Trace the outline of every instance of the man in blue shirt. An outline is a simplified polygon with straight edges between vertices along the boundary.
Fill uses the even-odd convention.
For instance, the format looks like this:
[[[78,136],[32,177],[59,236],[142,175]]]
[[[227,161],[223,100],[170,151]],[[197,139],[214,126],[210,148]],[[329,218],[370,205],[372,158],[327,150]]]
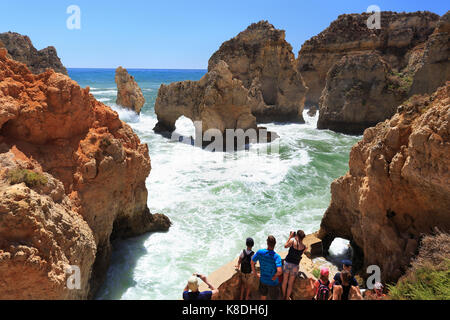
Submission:
[[[268,295],[271,300],[278,300],[281,292],[280,288],[280,284],[278,278],[282,273],[282,264],[280,255],[275,252],[274,249],[276,244],[276,240],[274,236],[269,236],[267,240],[268,249],[262,249],[256,252],[253,257],[251,265],[253,273],[260,278],[260,282],[259,289],[261,296],[261,300],[266,300]],[[260,274],[257,273],[255,266],[258,261],[260,265]]]
[[[188,281],[188,283],[183,291],[183,300],[211,300],[213,295],[217,294],[220,291],[214,287],[214,286],[210,284],[206,276],[198,274],[194,274]],[[209,287],[210,291],[199,292],[198,277]]]

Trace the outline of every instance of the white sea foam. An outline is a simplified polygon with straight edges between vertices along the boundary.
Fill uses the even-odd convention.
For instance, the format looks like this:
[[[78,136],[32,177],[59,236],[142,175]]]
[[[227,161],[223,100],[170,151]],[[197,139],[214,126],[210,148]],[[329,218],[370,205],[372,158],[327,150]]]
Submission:
[[[233,259],[242,249],[246,237],[251,236],[255,239],[256,249],[263,247],[268,234],[273,234],[278,240],[277,250],[283,251],[282,245],[291,230],[302,228],[307,233],[317,230],[324,212],[330,201],[329,183],[345,172],[348,159],[336,160],[334,154],[347,155],[356,138],[315,129],[318,116],[310,117],[305,113],[306,124],[271,124],[263,125],[279,134],[279,151],[274,153],[261,152],[265,145],[252,145],[250,150],[231,153],[209,152],[190,145],[171,141],[153,132],[157,119],[152,108],[146,106],[140,116],[109,101],[109,105],[117,112],[122,120],[128,122],[143,142],[148,144],[152,163],[152,171],[146,183],[149,193],[148,205],[152,212],[160,212],[168,215],[173,224],[169,232],[152,234],[115,243],[112,261],[105,284],[100,291],[99,298],[118,299],[178,299],[188,277],[194,272],[209,273]],[[194,128],[191,120],[181,117],[176,124],[176,132],[185,136],[194,136]],[[113,90],[99,90],[94,94],[101,99],[110,99]],[[340,253],[334,246],[344,247],[334,243],[332,251]]]

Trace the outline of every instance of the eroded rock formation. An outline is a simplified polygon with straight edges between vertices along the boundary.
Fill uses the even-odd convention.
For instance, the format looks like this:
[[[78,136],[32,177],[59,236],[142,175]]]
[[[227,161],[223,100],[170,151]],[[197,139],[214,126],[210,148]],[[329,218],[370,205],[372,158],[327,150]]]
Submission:
[[[306,99],[306,104],[318,105],[326,80],[329,69],[344,56],[355,53],[378,51],[389,65],[399,71],[407,67],[412,52],[408,51],[417,46],[425,43],[429,35],[433,33],[439,19],[438,15],[428,12],[403,13],[387,12],[381,12],[381,29],[369,29],[366,22],[371,15],[367,13],[359,14],[347,14],[341,15],[325,30],[304,43],[299,53],[297,61],[297,67],[309,89]]]
[[[386,62],[376,53],[365,53],[361,54],[354,54],[342,57],[340,61],[334,64],[328,73],[325,88],[320,99],[320,113],[317,128],[322,129],[330,129],[334,131],[350,134],[359,134],[368,128],[391,117],[396,111],[399,104],[405,100],[407,93],[401,89],[402,83],[395,78],[391,76],[392,72]]]
[[[133,76],[129,75],[126,69],[119,67],[116,69],[115,80],[117,87],[118,91],[116,103],[119,105],[127,108],[134,111],[139,114],[141,110],[145,103],[145,99],[141,89],[136,82]]]
[[[61,62],[54,47],[50,46],[44,49],[38,51],[33,45],[29,37],[12,32],[7,32],[5,33],[0,33],[0,48],[6,48],[10,56],[17,61],[26,64],[33,73],[39,74],[50,68],[59,73],[67,75],[67,71]]]
[[[245,30],[232,39],[223,43],[219,50],[213,54],[209,61],[208,70],[212,70],[220,61],[225,61],[228,65],[233,77],[242,81],[244,87],[250,90],[257,100],[252,105],[252,112],[259,122],[287,121],[292,122],[304,122],[302,114],[307,90],[301,76],[296,70],[295,56],[292,51],[292,47],[285,39],[285,31],[276,29],[265,20],[251,25]]]
[[[390,119],[366,130],[363,139],[353,147],[350,155],[349,172],[331,184],[332,201],[322,221],[319,235],[326,249],[335,237],[339,237],[351,240],[364,266],[380,265],[383,281],[396,281],[407,267],[418,246],[421,235],[432,233],[435,226],[447,233],[450,229],[450,94],[450,81],[445,86],[440,88],[431,96],[414,96]]]
[[[449,44],[450,28],[450,12],[449,10],[440,20],[437,27],[426,43],[419,60],[417,64],[417,71],[414,76],[410,94],[421,94],[430,93],[450,79],[450,48]]]
[[[241,81],[233,78],[228,66],[224,61],[221,61],[199,81],[186,81],[173,83],[169,85],[161,85],[155,105],[155,111],[158,116],[158,122],[154,130],[159,133],[172,133],[175,129],[175,123],[179,117],[184,116],[190,119],[194,122],[202,122],[201,131],[203,135],[210,129],[217,131],[225,137],[224,133],[226,129],[239,129],[246,130],[253,129],[257,132],[256,118],[252,114],[251,109],[252,97],[247,89],[243,86]]]
[[[389,12],[381,12],[381,29],[369,29],[367,23],[370,13],[341,15],[325,30],[305,43],[300,50],[297,62],[298,70],[302,75],[309,90],[306,99],[306,105],[319,105],[322,110],[319,119],[319,128],[361,135],[365,129],[392,116],[393,101],[402,97],[407,98],[417,93],[432,93],[450,78],[448,67],[448,13],[440,19],[438,15],[428,12],[401,13]],[[372,59],[362,59],[357,57],[377,55],[383,62],[386,75],[383,82],[380,78],[380,67],[369,68],[375,64]],[[342,72],[336,72],[345,67],[351,67],[354,75],[343,76]],[[380,92],[387,97],[386,101],[375,97],[375,92]],[[370,89],[367,81],[372,77],[377,83]],[[358,102],[354,94],[368,97]],[[360,107],[358,112],[351,115],[349,109],[356,110],[358,103]],[[348,89],[353,86],[353,94],[347,97]],[[358,82],[362,82],[361,90],[357,90]],[[349,83],[338,84],[339,79]],[[347,115],[343,114],[342,110],[346,110]],[[336,97],[340,102],[332,100]],[[376,104],[378,110],[373,109]],[[330,90],[335,92],[330,95]],[[396,97],[392,98],[393,93]]]
[[[89,92],[89,88],[83,89],[65,75],[50,70],[34,76],[25,65],[8,59],[5,50],[0,49],[0,150],[1,168],[0,243],[0,298],[59,299],[92,297],[105,275],[109,262],[112,239],[137,235],[148,231],[167,230],[171,222],[164,216],[150,213],[147,206],[147,192],[145,181],[151,169],[147,145],[141,143],[130,127],[119,119],[117,113],[96,100]],[[82,272],[82,291],[73,293],[64,289],[68,274],[62,272],[65,266],[72,263],[79,265]],[[14,169],[26,169],[46,177],[38,189],[31,180],[31,186],[10,179]],[[5,281],[6,276],[12,280]]]

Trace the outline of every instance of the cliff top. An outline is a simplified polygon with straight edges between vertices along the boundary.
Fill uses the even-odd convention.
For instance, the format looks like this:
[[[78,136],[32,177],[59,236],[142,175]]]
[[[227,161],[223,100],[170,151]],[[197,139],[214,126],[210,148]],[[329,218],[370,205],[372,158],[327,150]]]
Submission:
[[[47,47],[41,50],[37,50],[33,45],[31,40],[28,36],[19,34],[19,33],[8,31],[10,32],[0,33],[0,47],[6,48],[9,54],[13,59],[22,63],[25,63],[34,74],[38,74],[43,72],[47,69],[52,69],[56,72],[68,75],[67,71],[57,54],[56,48],[52,46]]]
[[[381,11],[381,29],[369,29],[366,22],[373,13],[349,14],[341,14],[336,20],[332,22],[328,28],[304,43],[299,53],[327,46],[340,44],[342,46],[347,42],[378,42],[378,46],[385,46],[390,42],[399,46],[407,45],[405,46],[415,45],[426,40],[429,35],[433,32],[440,18],[439,15],[426,11],[420,11],[409,13],[404,12],[400,13],[389,11]]]

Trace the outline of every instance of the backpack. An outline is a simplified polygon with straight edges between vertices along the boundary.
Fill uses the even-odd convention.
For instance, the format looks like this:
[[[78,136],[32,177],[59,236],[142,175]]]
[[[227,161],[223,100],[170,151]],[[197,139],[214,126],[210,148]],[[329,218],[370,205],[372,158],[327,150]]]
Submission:
[[[251,265],[251,259],[255,252],[251,251],[250,254],[247,254],[245,248],[243,251],[244,257],[241,262],[241,272],[246,274],[250,274],[252,272]]]
[[[323,284],[321,280],[317,280],[319,281],[319,286],[317,294],[317,300],[328,300],[330,295],[329,280],[327,284]]]

